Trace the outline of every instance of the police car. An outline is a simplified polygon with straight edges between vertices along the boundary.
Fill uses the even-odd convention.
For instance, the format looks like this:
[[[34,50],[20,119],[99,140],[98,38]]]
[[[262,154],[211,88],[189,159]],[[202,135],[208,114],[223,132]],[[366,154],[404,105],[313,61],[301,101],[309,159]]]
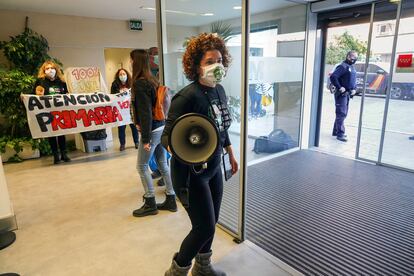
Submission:
[[[390,66],[390,63],[376,62],[372,62],[368,64],[367,73],[367,77],[365,85],[367,96],[372,96],[385,97],[387,88],[390,82],[390,75],[388,70]],[[390,93],[392,99],[397,99],[414,100],[414,73],[400,73],[394,72],[393,81]],[[357,89],[356,87],[357,94],[362,94],[364,87],[364,82],[365,62],[357,62],[354,66],[357,73],[357,77],[356,81]],[[328,74],[327,83],[327,87],[331,92],[335,92],[335,88],[330,81],[330,76],[340,63],[335,65],[334,69]]]

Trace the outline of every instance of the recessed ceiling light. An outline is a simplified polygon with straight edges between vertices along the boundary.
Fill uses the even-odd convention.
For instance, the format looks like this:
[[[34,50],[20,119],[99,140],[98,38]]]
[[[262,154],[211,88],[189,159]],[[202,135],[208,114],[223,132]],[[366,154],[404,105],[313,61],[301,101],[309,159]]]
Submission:
[[[238,10],[242,9],[242,6],[234,6],[233,8],[234,10]]]
[[[214,16],[214,14],[212,13],[204,13],[200,15],[204,16]]]

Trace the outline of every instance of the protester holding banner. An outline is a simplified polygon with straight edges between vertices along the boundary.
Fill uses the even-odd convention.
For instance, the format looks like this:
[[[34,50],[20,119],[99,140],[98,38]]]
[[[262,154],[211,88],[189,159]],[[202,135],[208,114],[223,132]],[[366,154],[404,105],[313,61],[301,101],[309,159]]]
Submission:
[[[68,92],[64,77],[61,69],[59,65],[52,61],[48,60],[43,63],[39,70],[38,75],[38,79],[36,80],[33,92],[39,96],[61,94],[67,94]],[[59,163],[62,159],[65,163],[71,161],[67,155],[66,148],[66,140],[64,134],[56,137],[48,137],[48,140],[51,147],[54,158],[54,164]],[[60,155],[59,157],[58,146],[60,150]]]
[[[147,51],[136,49],[130,53],[133,71],[133,84],[131,94],[131,105],[133,113],[133,119],[139,127],[141,136],[138,149],[137,164],[137,170],[140,176],[141,181],[145,191],[144,198],[145,204],[140,208],[133,211],[133,216],[140,217],[150,215],[154,215],[158,213],[158,209],[162,210],[177,211],[174,189],[173,190],[169,169],[166,158],[165,149],[162,147],[156,147],[160,144],[161,136],[165,124],[164,120],[160,121],[154,120],[152,112],[156,101],[156,90],[159,85],[158,80],[151,74],[149,62],[149,56]],[[154,187],[149,169],[148,161],[153,153],[156,159],[166,187],[166,200],[160,204],[156,205]]]
[[[117,71],[115,75],[114,80],[111,86],[111,94],[116,94],[121,92],[125,92],[129,90],[130,90],[131,86],[132,79],[130,73],[125,69],[122,68],[118,70]],[[125,149],[126,139],[125,133],[126,129],[126,125],[121,125],[123,126],[118,126],[118,136],[120,144],[120,151],[126,150]],[[132,122],[129,126],[130,126],[133,137],[133,138],[136,150],[137,149],[139,144],[138,145],[139,140],[138,131],[136,127]]]

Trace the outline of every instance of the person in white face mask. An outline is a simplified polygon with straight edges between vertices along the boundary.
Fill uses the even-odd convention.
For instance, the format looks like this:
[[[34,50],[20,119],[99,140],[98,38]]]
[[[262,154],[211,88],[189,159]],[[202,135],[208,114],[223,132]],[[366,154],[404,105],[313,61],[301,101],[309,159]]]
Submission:
[[[39,68],[38,77],[34,86],[33,93],[39,96],[61,94],[67,94],[68,92],[65,80],[61,69],[59,65],[52,61],[50,60],[44,62],[42,66]],[[69,162],[72,160],[67,156],[66,147],[66,140],[64,135],[60,136],[54,137],[49,137],[48,140],[51,147],[54,158],[54,164],[58,164],[60,161]],[[60,155],[58,154],[60,149]]]
[[[116,71],[116,73],[114,77],[114,81],[112,82],[111,89],[111,94],[117,94],[117,93],[130,91],[131,88],[132,78],[129,72],[126,69],[122,68]],[[125,151],[126,137],[125,133],[126,129],[126,125],[118,126],[118,136],[120,144],[120,151]],[[139,143],[139,138],[138,131],[135,125],[132,123],[128,126],[130,126],[132,134],[135,147],[137,150]]]
[[[231,119],[227,104],[227,99],[224,89],[220,84],[226,74],[226,70],[229,65],[231,59],[223,39],[214,34],[203,33],[191,39],[183,56],[183,67],[186,77],[193,82],[177,93],[172,100],[162,138],[162,145],[169,150],[169,136],[173,125],[176,119],[187,113],[198,113],[209,117],[215,121],[220,133],[220,144],[213,158],[209,161],[205,170],[199,174],[189,173],[190,166],[181,162],[173,155],[170,161],[172,182],[177,195],[181,202],[189,202],[184,206],[190,218],[192,225],[192,229],[182,243],[179,251],[174,256],[170,268],[166,271],[165,276],[172,276],[187,275],[192,265],[192,261],[195,257],[195,262],[191,272],[193,276],[207,275],[216,276],[222,276],[227,274],[211,266],[210,260],[212,253],[211,248],[215,231],[215,226],[218,220],[223,191],[223,185],[222,172],[220,168],[222,148],[229,154],[232,171],[234,175],[238,170],[238,164],[234,156],[228,132],[231,123]],[[188,192],[182,193],[183,190]]]

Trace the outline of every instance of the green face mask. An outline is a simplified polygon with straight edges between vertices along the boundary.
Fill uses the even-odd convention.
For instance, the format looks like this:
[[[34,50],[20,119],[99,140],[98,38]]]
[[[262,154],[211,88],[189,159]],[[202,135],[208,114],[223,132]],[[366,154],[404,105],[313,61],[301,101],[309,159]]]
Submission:
[[[202,67],[203,71],[203,75],[199,77],[203,80],[203,81],[209,84],[209,86],[210,86],[214,87],[215,85],[223,80],[226,74],[224,66],[220,63],[216,63],[214,64]]]

